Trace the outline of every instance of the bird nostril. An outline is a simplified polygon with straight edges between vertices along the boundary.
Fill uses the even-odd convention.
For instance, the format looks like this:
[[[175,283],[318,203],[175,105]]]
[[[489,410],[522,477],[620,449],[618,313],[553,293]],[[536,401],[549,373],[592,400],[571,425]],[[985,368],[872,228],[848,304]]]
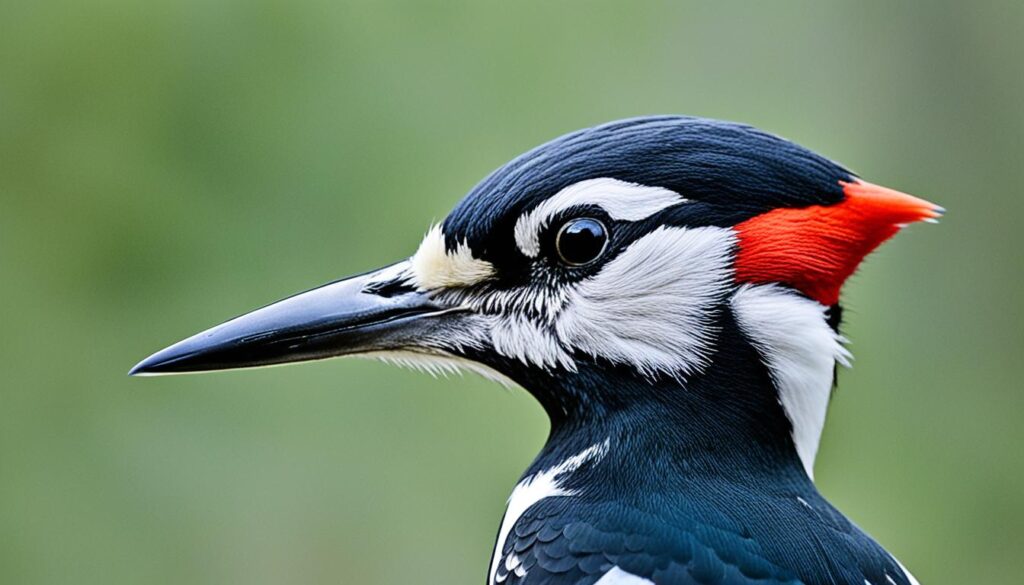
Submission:
[[[416,288],[406,280],[402,279],[378,282],[372,282],[363,287],[362,293],[370,294],[386,298],[390,298],[404,294],[415,292]]]

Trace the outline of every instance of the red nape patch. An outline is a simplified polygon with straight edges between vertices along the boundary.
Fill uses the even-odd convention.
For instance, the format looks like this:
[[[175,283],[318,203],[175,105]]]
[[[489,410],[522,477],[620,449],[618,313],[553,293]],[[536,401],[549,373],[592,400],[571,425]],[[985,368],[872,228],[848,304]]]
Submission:
[[[840,181],[846,198],[834,205],[775,209],[738,224],[739,249],[736,265],[736,277],[739,282],[760,283],[782,283],[793,287],[824,305],[832,305],[838,302],[840,289],[865,256],[907,224],[923,220],[934,220],[943,214],[942,208],[921,199],[883,187],[857,180],[849,183]]]

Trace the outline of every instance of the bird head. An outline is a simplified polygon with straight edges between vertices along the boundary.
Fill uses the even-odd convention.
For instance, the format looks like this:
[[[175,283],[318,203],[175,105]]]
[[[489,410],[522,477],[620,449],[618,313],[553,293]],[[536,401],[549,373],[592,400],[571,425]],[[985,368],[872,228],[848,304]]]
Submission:
[[[814,458],[836,366],[848,358],[838,333],[840,288],[868,253],[909,223],[937,218],[943,211],[926,201],[862,181],[843,167],[793,143],[745,125],[668,115],[619,121],[566,135],[525,153],[492,173],[468,193],[443,222],[430,229],[412,257],[377,271],[324,285],[236,318],[158,352],[132,369],[134,374],[164,374],[253,367],[350,355],[371,356],[432,370],[464,368],[521,385],[539,399],[555,423],[642,404],[666,409],[703,396],[692,412],[731,411],[746,403],[780,410],[778,425],[787,429],[808,473]]]

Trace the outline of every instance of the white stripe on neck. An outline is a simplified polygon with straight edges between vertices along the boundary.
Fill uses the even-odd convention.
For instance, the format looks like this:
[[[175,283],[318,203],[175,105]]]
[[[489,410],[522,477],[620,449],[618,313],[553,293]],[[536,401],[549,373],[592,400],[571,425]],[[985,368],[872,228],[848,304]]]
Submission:
[[[544,499],[552,497],[570,496],[576,493],[571,490],[564,489],[559,481],[560,477],[576,470],[589,461],[602,459],[608,452],[610,442],[607,438],[603,443],[596,444],[550,468],[539,472],[522,480],[514,489],[508,501],[506,512],[502,521],[491,563],[488,582],[492,584],[497,584],[497,570],[502,560],[502,554],[508,535],[518,520],[531,506]],[[518,561],[506,559],[505,563],[518,566]]]
[[[744,285],[733,295],[732,306],[740,328],[759,352],[769,370],[785,412],[791,423],[794,444],[808,476],[813,479],[813,467],[823,428],[832,387],[836,362],[848,367],[851,356],[842,344],[845,340],[828,325],[826,318],[827,307],[778,285],[771,284],[759,286]]]

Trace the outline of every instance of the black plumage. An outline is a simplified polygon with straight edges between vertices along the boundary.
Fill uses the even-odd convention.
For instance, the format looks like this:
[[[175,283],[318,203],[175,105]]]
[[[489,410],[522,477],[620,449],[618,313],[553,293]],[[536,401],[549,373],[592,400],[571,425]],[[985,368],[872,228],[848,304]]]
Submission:
[[[571,133],[530,150],[502,166],[474,187],[444,220],[444,230],[451,248],[464,241],[483,257],[507,264],[517,254],[510,234],[516,218],[568,185],[595,177],[608,177],[639,184],[662,186],[702,205],[679,208],[657,219],[667,224],[732,225],[769,209],[836,203],[844,197],[838,182],[854,176],[842,166],[796,144],[747,125],[687,116],[648,116],[613,122]]]
[[[529,387],[551,388],[551,395],[585,397],[586,405],[561,403],[549,411],[553,424],[550,440],[523,477],[531,477],[606,439],[610,442],[606,455],[588,462],[564,478],[562,488],[576,495],[545,499],[531,506],[516,522],[499,554],[498,581],[513,584],[592,584],[612,566],[660,585],[776,584],[911,585],[893,557],[827,502],[806,474],[789,442],[788,422],[775,397],[767,371],[751,345],[743,341],[728,311],[716,325],[733,342],[722,346],[710,368],[680,391],[673,380],[656,383],[639,379],[632,372],[597,369],[567,380],[533,381]],[[513,553],[526,571],[522,577],[504,567],[506,559]],[[565,386],[576,385],[609,389],[604,395]]]
[[[132,373],[157,374],[249,367],[367,353],[441,367],[468,365],[516,381],[540,402],[552,423],[550,437],[514,492],[488,574],[489,584],[556,585],[916,585],[890,554],[836,510],[818,492],[810,476],[837,364],[846,358],[837,335],[842,312],[835,300],[848,271],[829,281],[836,295],[825,298],[803,288],[802,261],[827,258],[814,266],[850,268],[905,223],[939,217],[941,209],[909,196],[862,183],[845,168],[796,144],[745,125],[678,115],[628,119],[567,134],[515,158],[476,185],[408,261],[308,291],[232,320],[158,352],[135,367]],[[774,245],[745,280],[741,276],[742,254],[758,247],[752,232]],[[558,233],[572,222],[585,222],[586,233],[569,254],[558,246]],[[574,187],[599,185],[594,199],[576,199]],[[556,203],[539,222],[530,215],[554,197]],[[842,209],[852,228],[832,214],[826,222],[815,215]],[[788,214],[744,232],[743,225],[779,215]],[[792,256],[784,254],[793,238],[802,242]],[[849,205],[851,180],[862,198]],[[778,279],[773,263],[787,266]]]

